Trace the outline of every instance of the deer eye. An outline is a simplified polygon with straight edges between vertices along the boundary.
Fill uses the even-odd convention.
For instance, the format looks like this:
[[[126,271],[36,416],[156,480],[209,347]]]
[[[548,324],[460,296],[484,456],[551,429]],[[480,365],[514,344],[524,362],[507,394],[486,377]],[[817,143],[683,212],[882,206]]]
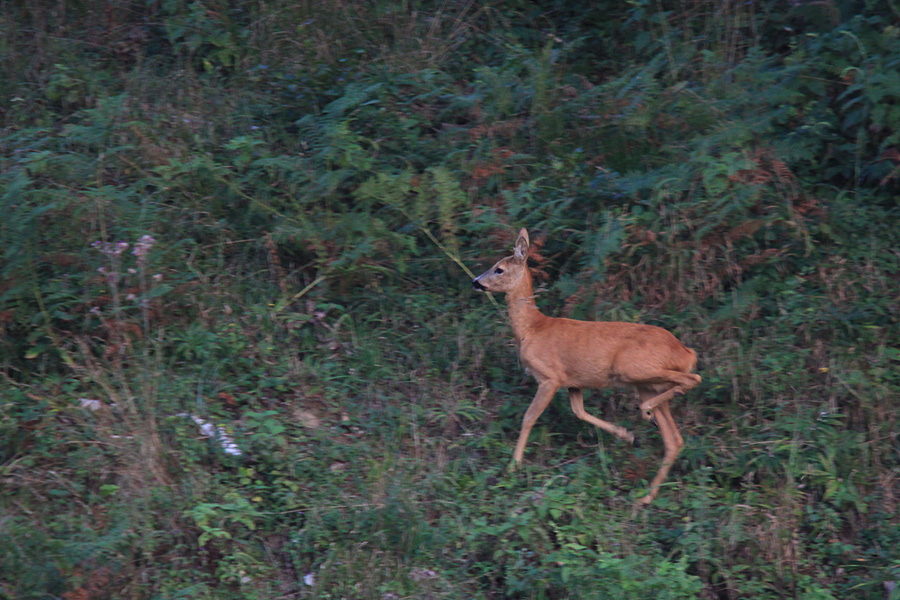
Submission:
[[[502,268],[498,267],[497,267],[494,272],[496,274],[501,274],[505,271]]]

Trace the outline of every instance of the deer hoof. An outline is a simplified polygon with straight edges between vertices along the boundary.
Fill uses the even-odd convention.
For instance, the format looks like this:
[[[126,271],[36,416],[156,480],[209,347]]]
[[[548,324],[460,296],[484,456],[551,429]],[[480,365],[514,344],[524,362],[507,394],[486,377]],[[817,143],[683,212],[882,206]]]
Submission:
[[[638,437],[636,436],[633,437],[632,443],[633,447],[638,448],[642,447]]]

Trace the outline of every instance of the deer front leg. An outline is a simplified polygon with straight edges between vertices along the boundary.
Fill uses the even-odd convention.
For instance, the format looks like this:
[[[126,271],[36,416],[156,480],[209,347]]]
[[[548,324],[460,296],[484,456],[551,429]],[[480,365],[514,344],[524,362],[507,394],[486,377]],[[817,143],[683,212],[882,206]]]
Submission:
[[[533,426],[536,421],[548,405],[552,399],[559,386],[555,382],[545,381],[540,384],[537,392],[532,402],[524,416],[522,426],[514,454],[514,460],[517,466],[521,464],[528,437]]]
[[[580,419],[592,424],[597,427],[635,446],[640,446],[635,435],[622,427],[600,419],[591,415],[584,409],[583,402],[583,394],[581,389],[575,388],[569,388],[569,393],[570,401],[573,412]]]

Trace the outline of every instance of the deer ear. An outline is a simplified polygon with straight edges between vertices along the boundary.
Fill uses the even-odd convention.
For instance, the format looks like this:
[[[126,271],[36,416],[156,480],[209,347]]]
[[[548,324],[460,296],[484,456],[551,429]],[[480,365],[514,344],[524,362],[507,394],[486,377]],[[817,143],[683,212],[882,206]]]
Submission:
[[[517,261],[523,261],[527,258],[529,246],[529,237],[526,229],[522,228],[515,243],[514,256]]]

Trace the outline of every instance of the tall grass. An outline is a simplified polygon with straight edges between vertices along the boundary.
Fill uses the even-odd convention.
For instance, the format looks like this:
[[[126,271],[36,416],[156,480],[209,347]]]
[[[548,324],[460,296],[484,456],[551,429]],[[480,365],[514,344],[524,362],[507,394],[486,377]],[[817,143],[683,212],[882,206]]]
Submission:
[[[35,3],[0,7],[2,122],[0,184],[0,440],[0,597],[292,597],[462,597],[883,598],[900,575],[897,487],[897,253],[896,53],[888,6],[709,2],[653,3],[318,3]],[[535,429],[523,473],[505,471],[532,384],[521,370],[502,311],[469,291],[469,275],[509,248],[519,225],[534,231],[537,304],[553,315],[659,323],[699,350],[704,384],[674,407],[688,445],[654,507],[632,515],[661,449],[624,393],[595,394],[594,410],[641,433],[647,447],[633,450],[586,428],[562,406],[552,406]]]

